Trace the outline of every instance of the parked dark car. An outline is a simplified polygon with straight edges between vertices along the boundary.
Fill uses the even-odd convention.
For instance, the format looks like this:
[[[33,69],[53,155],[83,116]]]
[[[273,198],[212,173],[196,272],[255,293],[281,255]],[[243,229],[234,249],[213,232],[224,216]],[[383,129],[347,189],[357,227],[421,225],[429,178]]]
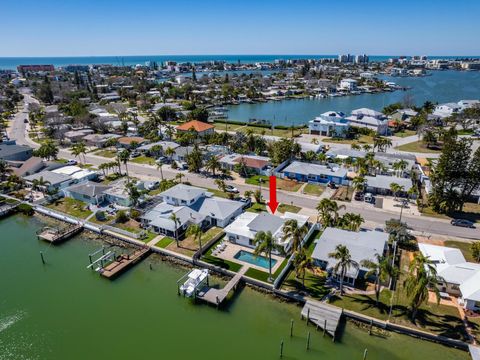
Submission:
[[[333,182],[331,181],[330,180],[327,184],[328,187],[332,189],[336,189],[339,187]]]
[[[475,226],[473,222],[465,219],[452,219],[451,222],[452,225],[457,226],[471,228],[475,228]]]
[[[360,192],[356,192],[358,193],[355,193],[354,199],[357,201],[364,201],[364,193]]]

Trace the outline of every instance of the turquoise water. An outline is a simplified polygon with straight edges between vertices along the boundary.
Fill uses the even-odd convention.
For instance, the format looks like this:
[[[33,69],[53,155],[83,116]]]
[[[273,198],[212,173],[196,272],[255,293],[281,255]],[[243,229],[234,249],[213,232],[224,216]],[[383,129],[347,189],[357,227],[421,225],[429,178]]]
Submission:
[[[284,340],[284,359],[327,360],[362,359],[364,348],[368,348],[368,360],[467,360],[469,356],[466,352],[392,333],[387,336],[369,336],[367,332],[349,324],[341,331],[335,343],[300,320],[300,306],[277,301],[273,297],[254,291],[247,287],[242,289],[220,310],[202,303],[196,304],[189,299],[178,296],[176,281],[188,271],[152,255],[113,281],[102,278],[98,273],[86,269],[89,253],[101,246],[101,242],[80,235],[55,247],[36,239],[35,231],[45,225],[37,219],[16,216],[0,220],[0,360],[78,360],[133,359],[262,360],[279,358],[280,341]],[[311,350],[305,351],[307,333],[311,331]],[[290,319],[294,319],[294,337],[290,337]],[[46,265],[41,265],[40,250],[45,254]]]
[[[405,87],[412,87],[407,91],[401,91],[373,94],[367,94],[320,99],[287,100],[253,104],[242,104],[229,107],[228,115],[230,120],[247,121],[252,118],[269,120],[275,125],[297,125],[306,123],[322,113],[332,110],[339,111],[349,114],[353,109],[365,107],[380,111],[387,105],[397,102],[401,102],[407,97],[411,98],[417,106],[427,101],[438,102],[457,102],[463,99],[480,99],[480,72],[442,71],[433,71],[431,76],[421,77],[407,77],[401,78],[384,76],[383,78]]]
[[[188,62],[223,61],[234,63],[240,60],[241,63],[272,62],[276,59],[309,59],[336,58],[338,55],[291,55],[279,54],[277,55],[149,55],[127,56],[95,56],[73,57],[0,57],[0,69],[16,69],[17,65],[40,64],[52,64],[56,66],[63,66],[73,64],[85,65],[96,64],[129,65],[143,64],[147,61],[155,61],[159,63],[167,61]],[[385,61],[393,56],[373,55],[369,57],[371,61]],[[431,56],[430,59],[441,58],[471,58],[476,56]]]
[[[235,254],[234,258],[254,265],[262,267],[269,270],[269,266],[270,262],[268,258],[260,255],[256,255],[247,251],[241,250],[236,254]],[[274,267],[277,262],[277,260],[273,259],[272,258],[271,263],[272,268]]]

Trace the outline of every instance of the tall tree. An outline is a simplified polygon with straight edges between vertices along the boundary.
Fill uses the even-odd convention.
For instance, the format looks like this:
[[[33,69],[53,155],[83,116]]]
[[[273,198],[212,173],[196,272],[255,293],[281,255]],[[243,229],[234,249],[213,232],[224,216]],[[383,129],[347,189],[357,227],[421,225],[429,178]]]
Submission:
[[[392,265],[392,259],[387,256],[381,255],[377,253],[375,256],[375,261],[369,260],[362,260],[361,265],[369,270],[365,275],[366,278],[375,277],[375,289],[376,303],[378,307],[382,281],[383,283],[388,279],[397,275],[398,273],[397,268]]]
[[[343,295],[343,287],[344,279],[348,270],[353,267],[354,268],[358,268],[358,263],[351,258],[350,252],[346,246],[342,245],[337,245],[334,252],[328,254],[329,257],[334,259],[338,261],[333,268],[334,273],[340,278],[339,282],[340,286],[340,295]]]
[[[293,219],[289,219],[284,223],[283,228],[283,236],[282,240],[285,241],[289,239],[291,240],[291,251],[293,252],[299,250],[301,247],[301,243],[307,232],[306,226],[299,226],[297,220]]]
[[[203,230],[200,226],[196,224],[193,224],[189,226],[187,230],[187,236],[189,236],[193,237],[194,241],[197,241],[199,244],[199,249],[201,254],[202,252],[202,242]]]
[[[257,255],[265,254],[269,260],[269,281],[273,281],[272,274],[272,252],[276,250],[278,251],[282,251],[282,247],[278,245],[275,239],[270,231],[267,232],[261,231],[256,234],[254,240],[255,247],[254,254]]]

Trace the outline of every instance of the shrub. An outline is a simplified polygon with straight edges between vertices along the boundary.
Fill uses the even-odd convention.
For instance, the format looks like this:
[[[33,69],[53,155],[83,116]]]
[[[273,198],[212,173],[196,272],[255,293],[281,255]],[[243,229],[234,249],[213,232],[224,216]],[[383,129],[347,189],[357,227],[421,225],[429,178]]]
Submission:
[[[19,205],[18,204],[17,211],[19,212],[26,215],[30,216],[34,214],[34,212],[33,207],[27,204],[23,204],[23,203]]]
[[[131,209],[130,212],[130,217],[134,219],[138,219],[141,215],[140,211],[139,211],[135,209]]]
[[[104,221],[106,220],[106,216],[104,211],[97,211],[95,215],[96,219],[99,221]]]
[[[119,223],[124,223],[128,221],[129,219],[128,215],[127,214],[124,210],[120,210],[116,215],[116,222]]]
[[[175,170],[178,169],[178,165],[177,165],[176,161],[173,161],[171,165],[171,168]]]

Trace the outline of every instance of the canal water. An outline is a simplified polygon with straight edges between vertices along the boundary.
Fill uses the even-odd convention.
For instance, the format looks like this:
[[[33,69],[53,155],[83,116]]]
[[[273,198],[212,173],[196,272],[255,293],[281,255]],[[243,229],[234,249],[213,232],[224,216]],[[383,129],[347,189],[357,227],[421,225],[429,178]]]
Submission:
[[[299,320],[300,308],[295,305],[283,303],[245,287],[224,311],[202,304],[196,304],[176,294],[176,280],[186,272],[153,255],[114,281],[103,279],[96,273],[86,269],[89,253],[100,246],[101,242],[79,236],[55,247],[35,239],[35,231],[43,226],[39,219],[14,216],[0,221],[0,359],[60,359],[251,359],[279,359],[280,341],[284,339],[284,359],[362,359],[364,350],[368,347],[368,359],[423,359],[469,359],[466,352],[392,333],[387,337],[371,336],[352,325],[347,325],[338,341],[334,343],[311,326],[307,327]],[[305,349],[308,330],[312,333],[310,351]],[[290,319],[295,321],[293,338],[289,337]],[[42,266],[39,251],[44,251],[47,264]]]
[[[425,101],[440,102],[457,102],[464,99],[480,99],[480,72],[446,71],[432,71],[431,76],[421,77],[396,77],[382,76],[381,78],[395,83],[403,87],[412,87],[407,91],[400,91],[372,94],[366,94],[320,99],[308,99],[273,101],[265,103],[233,105],[228,107],[228,118],[233,121],[247,121],[251,119],[261,119],[270,120],[272,124],[286,126],[304,124],[326,111],[340,111],[348,114],[355,109],[365,107],[380,111],[387,105],[397,102],[401,102],[407,97],[414,101],[415,105],[422,105]]]

